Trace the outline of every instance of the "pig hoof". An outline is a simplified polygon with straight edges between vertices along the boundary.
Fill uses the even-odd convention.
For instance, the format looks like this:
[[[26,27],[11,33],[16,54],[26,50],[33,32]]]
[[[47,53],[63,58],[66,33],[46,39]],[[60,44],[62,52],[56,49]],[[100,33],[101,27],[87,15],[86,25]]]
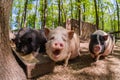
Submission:
[[[79,56],[81,57],[81,54],[79,52],[78,55]]]
[[[63,67],[67,67],[67,64],[64,64]]]
[[[97,63],[96,65],[97,62],[93,62],[95,63],[91,63],[91,66],[97,66]]]

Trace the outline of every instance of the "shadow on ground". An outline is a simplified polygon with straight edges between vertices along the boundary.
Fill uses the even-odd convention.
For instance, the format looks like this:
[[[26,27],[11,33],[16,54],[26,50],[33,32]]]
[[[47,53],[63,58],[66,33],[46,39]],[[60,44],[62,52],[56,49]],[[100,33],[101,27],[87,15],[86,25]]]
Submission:
[[[119,80],[120,78],[120,47],[118,46],[119,47],[115,47],[115,52],[111,55],[110,55],[104,59],[100,60],[96,62],[93,61],[89,53],[82,53],[82,55],[73,60],[70,60],[68,65],[67,67],[63,67],[63,63],[57,64],[56,65],[54,70],[53,73],[47,74],[38,78],[37,80]]]

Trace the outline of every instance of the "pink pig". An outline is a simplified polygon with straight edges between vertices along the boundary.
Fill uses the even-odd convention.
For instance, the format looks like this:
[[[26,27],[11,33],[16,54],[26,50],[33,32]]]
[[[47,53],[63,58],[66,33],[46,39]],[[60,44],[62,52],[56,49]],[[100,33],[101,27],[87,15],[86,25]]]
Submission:
[[[65,29],[65,28],[58,26],[58,27],[52,30],[47,29],[46,27],[45,32],[45,33],[47,37],[47,41],[48,40],[46,44],[46,52],[51,59],[56,62],[65,60],[65,62],[64,66],[67,66],[69,59],[72,59],[76,57],[80,54],[79,51],[80,44],[79,37],[77,36],[78,35],[73,32],[75,31]]]

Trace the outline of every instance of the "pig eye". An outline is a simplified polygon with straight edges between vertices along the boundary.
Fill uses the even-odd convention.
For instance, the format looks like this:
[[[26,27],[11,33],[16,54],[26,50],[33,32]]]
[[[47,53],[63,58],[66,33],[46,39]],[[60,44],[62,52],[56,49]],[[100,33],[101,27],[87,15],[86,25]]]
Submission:
[[[49,39],[51,40],[55,39],[54,38],[54,36]]]
[[[62,36],[63,41],[67,41],[67,39],[63,37]]]

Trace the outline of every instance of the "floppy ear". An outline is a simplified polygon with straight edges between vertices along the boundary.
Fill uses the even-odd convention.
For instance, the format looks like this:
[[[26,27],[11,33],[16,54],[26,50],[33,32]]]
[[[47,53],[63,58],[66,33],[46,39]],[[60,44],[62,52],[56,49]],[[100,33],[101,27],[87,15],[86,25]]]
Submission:
[[[108,35],[104,35],[103,38],[104,36],[105,42],[108,38]]]
[[[50,33],[50,29],[46,28],[44,29],[46,37],[48,37],[49,33]]]
[[[74,32],[73,30],[69,31],[68,32],[68,38],[71,39],[73,38]]]

